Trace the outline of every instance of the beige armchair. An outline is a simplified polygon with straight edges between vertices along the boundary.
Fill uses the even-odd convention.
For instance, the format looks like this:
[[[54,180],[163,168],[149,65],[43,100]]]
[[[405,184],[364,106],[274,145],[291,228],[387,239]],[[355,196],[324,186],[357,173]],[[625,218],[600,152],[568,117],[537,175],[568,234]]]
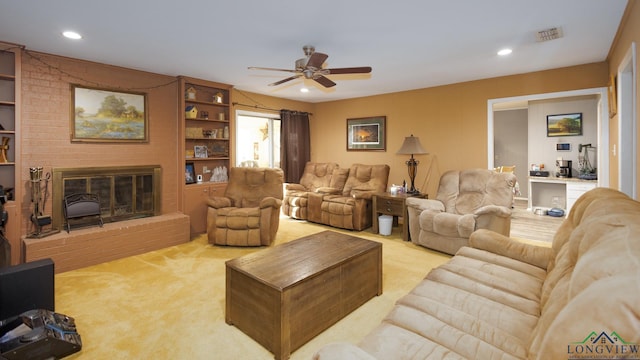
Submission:
[[[410,198],[406,200],[409,218],[409,228],[412,241],[419,245],[453,255],[460,248],[467,245],[469,237],[476,229],[488,229],[509,237],[510,229],[511,206],[513,199],[513,188],[516,182],[516,176],[511,173],[498,173],[492,170],[484,169],[470,169],[459,171],[449,171],[443,174],[440,180],[437,194],[435,199],[426,199]]]
[[[290,183],[285,185],[285,193],[282,208],[284,214],[292,218],[297,219],[306,220],[308,216],[308,194],[316,192],[320,189],[331,186],[331,180],[335,170],[339,170],[338,164],[334,163],[321,163],[307,162],[302,175],[298,183]]]
[[[208,199],[207,232],[209,243],[217,245],[244,246],[260,246],[269,245],[274,241],[279,225],[279,217],[283,194],[283,171],[280,169],[244,167],[232,167],[229,173],[229,180],[224,197],[213,197]]]

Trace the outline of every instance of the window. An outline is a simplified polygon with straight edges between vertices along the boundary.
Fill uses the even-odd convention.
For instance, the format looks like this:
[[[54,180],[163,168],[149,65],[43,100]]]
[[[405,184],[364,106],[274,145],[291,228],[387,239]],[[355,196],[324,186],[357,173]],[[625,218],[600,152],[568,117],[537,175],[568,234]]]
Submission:
[[[280,125],[281,121],[278,116],[262,113],[239,111],[236,114],[236,147],[235,151],[236,155],[236,166],[250,166],[280,168]]]

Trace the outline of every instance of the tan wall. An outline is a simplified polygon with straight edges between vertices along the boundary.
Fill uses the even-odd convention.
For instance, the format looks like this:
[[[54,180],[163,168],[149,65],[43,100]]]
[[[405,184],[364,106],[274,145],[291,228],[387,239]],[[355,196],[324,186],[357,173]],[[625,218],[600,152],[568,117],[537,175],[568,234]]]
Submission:
[[[47,173],[56,167],[106,166],[159,164],[162,168],[162,214],[177,212],[177,162],[177,132],[178,117],[177,110],[178,88],[176,78],[78,60],[27,51],[22,55],[22,97],[21,144],[22,152],[20,168],[23,190],[21,225],[23,236],[29,231],[29,217],[31,210],[29,183],[29,167],[42,166]],[[114,143],[71,143],[70,130],[71,97],[70,84],[143,92],[147,92],[148,110],[149,142],[136,144]],[[50,196],[45,213],[50,214],[51,202]]]
[[[345,167],[357,162],[370,164],[385,163],[391,166],[389,183],[402,183],[403,179],[408,180],[406,161],[409,156],[396,154],[406,136],[413,134],[419,137],[423,146],[430,154],[415,157],[420,161],[415,185],[431,194],[435,193],[441,173],[447,170],[475,167],[487,168],[487,101],[491,99],[601,87],[607,85],[608,64],[603,62],[546,71],[482,80],[390,94],[316,104],[311,123],[311,155],[313,162],[335,161]],[[385,152],[346,151],[346,119],[368,116],[387,116],[387,148]],[[429,175],[428,185],[423,185]]]
[[[640,45],[640,4],[635,0],[629,0],[625,15],[618,32],[616,40],[613,45],[608,58],[609,68],[609,74],[615,76],[624,58],[629,51],[633,42],[635,42],[636,46]],[[610,146],[619,148],[618,134],[619,130],[618,116],[616,115],[610,121]],[[612,175],[610,181],[610,186],[616,188],[618,184],[618,157],[613,155],[612,151],[610,151],[610,170]],[[637,181],[636,188],[640,190],[640,155],[638,153],[636,166],[637,170],[636,177]],[[636,139],[640,138],[640,128],[638,125],[638,116],[640,116],[640,112],[637,112],[635,121],[637,133],[636,134]],[[640,75],[636,72],[636,89],[640,89]],[[640,105],[640,92],[636,91],[636,103]],[[636,54],[636,71],[639,70],[637,61],[638,54]],[[640,146],[637,150],[640,152]]]

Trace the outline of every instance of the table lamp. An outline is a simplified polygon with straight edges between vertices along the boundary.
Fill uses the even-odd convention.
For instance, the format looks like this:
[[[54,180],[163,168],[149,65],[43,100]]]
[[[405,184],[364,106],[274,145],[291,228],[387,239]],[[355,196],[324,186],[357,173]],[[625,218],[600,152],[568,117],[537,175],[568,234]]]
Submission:
[[[429,153],[422,147],[418,137],[414,137],[412,133],[410,137],[405,137],[404,141],[401,147],[396,154],[404,154],[402,155],[410,154],[411,156],[409,160],[405,162],[407,164],[411,187],[407,192],[409,194],[419,194],[419,191],[415,188],[414,183],[417,171],[417,166],[419,162],[413,158],[414,154],[425,154]]]

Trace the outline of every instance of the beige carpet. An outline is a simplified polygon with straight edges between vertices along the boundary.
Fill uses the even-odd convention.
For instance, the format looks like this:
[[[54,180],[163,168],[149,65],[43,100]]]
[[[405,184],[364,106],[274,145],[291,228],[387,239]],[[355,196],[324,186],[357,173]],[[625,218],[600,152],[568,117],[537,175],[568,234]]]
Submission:
[[[74,317],[83,342],[83,350],[68,359],[274,359],[272,354],[236,328],[224,322],[225,261],[261,249],[213,247],[207,244],[205,236],[201,236],[190,243],[56,275],[56,311]],[[326,343],[338,341],[357,342],[376,326],[389,311],[397,299],[411,290],[427,273],[431,268],[447,261],[449,256],[401,241],[401,228],[394,228],[391,236],[381,236],[368,231],[347,233],[383,243],[383,294],[371,300],[293,353],[291,359],[310,359],[313,353]],[[276,244],[292,240],[310,234],[333,228],[282,218]]]

